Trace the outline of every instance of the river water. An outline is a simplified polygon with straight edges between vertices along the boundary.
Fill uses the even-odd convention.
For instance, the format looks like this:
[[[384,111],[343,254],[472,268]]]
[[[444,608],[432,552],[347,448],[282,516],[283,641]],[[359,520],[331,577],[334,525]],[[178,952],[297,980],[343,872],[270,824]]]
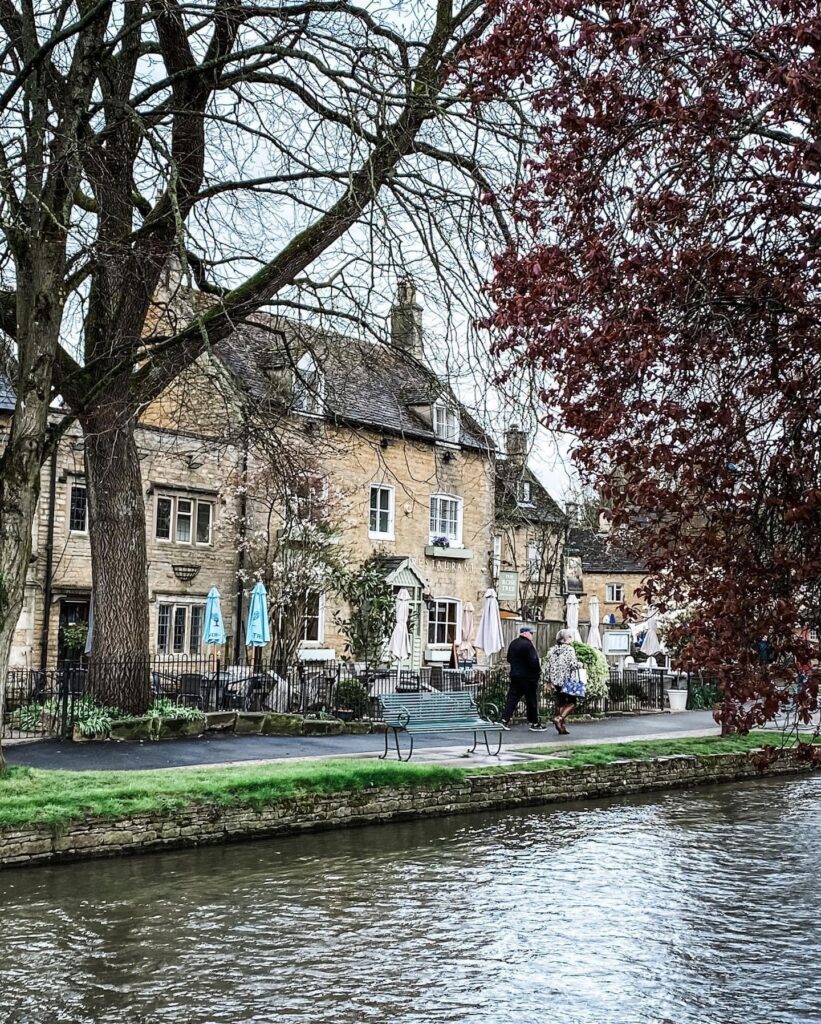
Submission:
[[[554,1020],[563,1024],[803,1024],[821,1018],[815,977],[821,957],[821,776],[533,810],[478,815],[130,859],[0,874],[0,1023],[7,1024],[248,1024],[256,1022],[291,1024],[433,1024],[533,1024]]]

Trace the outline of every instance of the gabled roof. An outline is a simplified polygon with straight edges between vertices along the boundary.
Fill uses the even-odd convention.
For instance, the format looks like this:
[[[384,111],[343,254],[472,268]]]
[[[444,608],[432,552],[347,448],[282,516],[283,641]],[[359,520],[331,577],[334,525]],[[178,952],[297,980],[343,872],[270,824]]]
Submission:
[[[616,573],[642,573],[646,569],[630,553],[610,539],[607,534],[598,533],[588,528],[572,528],[569,533],[568,546],[571,550],[575,548],[581,558],[583,573],[605,574]]]
[[[212,349],[253,401],[265,402],[282,389],[282,375],[293,368],[304,353],[310,351],[323,376],[323,402],[327,416],[336,420],[413,438],[434,441],[436,437],[429,423],[415,413],[414,408],[443,396],[460,410],[460,445],[490,451],[494,449],[493,441],[442,381],[426,366],[408,353],[383,343],[356,339],[306,326],[278,317],[257,315]]]
[[[11,380],[4,371],[0,368],[0,411],[7,412],[14,412],[16,403],[16,395]]]
[[[534,474],[521,458],[508,458],[496,460],[496,512],[497,520],[524,525],[551,525],[564,526],[568,521],[567,516]],[[531,501],[526,504],[519,501],[521,481],[528,481],[531,485]]]

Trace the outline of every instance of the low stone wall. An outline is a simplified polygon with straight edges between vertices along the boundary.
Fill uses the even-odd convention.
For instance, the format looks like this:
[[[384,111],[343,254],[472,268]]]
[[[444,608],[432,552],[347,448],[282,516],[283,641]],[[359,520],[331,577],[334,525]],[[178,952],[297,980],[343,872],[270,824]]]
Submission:
[[[721,754],[705,756],[672,756],[643,761],[625,761],[607,765],[471,776],[445,786],[410,788],[375,788],[364,791],[306,795],[259,809],[243,806],[225,807],[197,805],[181,811],[113,819],[88,819],[57,828],[48,826],[0,830],[0,868],[137,853],[427,817],[575,801],[642,792],[748,780],[761,775],[749,754]],[[811,770],[809,765],[787,754],[765,770],[766,775],[794,774]]]

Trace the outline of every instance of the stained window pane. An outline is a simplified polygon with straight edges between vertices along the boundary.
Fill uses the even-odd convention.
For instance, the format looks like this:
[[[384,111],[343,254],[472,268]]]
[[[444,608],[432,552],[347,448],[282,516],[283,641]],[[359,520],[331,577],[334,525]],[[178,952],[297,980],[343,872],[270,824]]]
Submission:
[[[156,527],[155,535],[157,539],[164,540],[170,540],[171,536],[172,499],[167,497],[157,497]]]
[[[190,636],[189,653],[194,654],[199,653],[202,639],[202,632],[204,612],[204,606],[195,605],[191,607],[191,615]]]
[[[169,630],[172,605],[166,604],[160,604],[158,607],[157,650],[161,653],[168,653]]]
[[[71,488],[70,511],[70,518],[69,527],[72,532],[87,532],[87,492],[85,484],[74,484]]]
[[[211,540],[211,529],[212,507],[211,503],[201,501],[197,503],[197,527],[196,540],[198,544],[209,544]]]
[[[177,499],[176,539],[177,543],[190,543],[191,539],[192,513],[192,501],[187,499]]]
[[[185,649],[186,621],[186,613],[187,609],[184,607],[178,607],[174,609],[173,632],[173,653],[184,653]]]

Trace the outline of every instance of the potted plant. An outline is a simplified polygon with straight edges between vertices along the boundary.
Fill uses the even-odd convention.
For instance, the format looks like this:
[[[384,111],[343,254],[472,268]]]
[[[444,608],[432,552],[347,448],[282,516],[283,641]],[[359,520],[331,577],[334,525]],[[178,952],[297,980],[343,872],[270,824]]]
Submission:
[[[344,678],[338,683],[335,696],[336,717],[344,721],[358,720],[367,716],[369,709],[370,700],[367,688],[358,679]]]
[[[432,546],[437,548],[446,549],[450,547],[449,537],[444,536],[438,536],[433,538],[432,542]]]

